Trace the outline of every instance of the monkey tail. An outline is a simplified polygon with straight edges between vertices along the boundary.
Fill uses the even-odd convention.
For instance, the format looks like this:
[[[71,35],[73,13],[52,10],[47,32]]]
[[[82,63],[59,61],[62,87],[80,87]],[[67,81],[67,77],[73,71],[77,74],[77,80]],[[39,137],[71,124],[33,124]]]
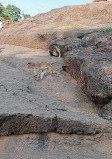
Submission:
[[[60,60],[61,56],[61,54],[59,48],[57,46],[53,46],[57,49],[56,50],[59,54],[59,59],[55,62],[50,64],[52,65],[56,63]]]

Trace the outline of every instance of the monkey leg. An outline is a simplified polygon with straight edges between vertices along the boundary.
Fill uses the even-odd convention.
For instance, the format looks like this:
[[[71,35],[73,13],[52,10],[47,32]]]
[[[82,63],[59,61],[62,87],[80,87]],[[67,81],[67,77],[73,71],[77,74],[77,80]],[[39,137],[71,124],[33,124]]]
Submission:
[[[40,79],[43,79],[44,75],[47,71],[48,70],[43,70],[45,71],[41,72],[40,77]]]
[[[35,76],[38,81],[40,77],[40,70],[38,68],[34,68],[34,78]]]
[[[49,72],[52,74],[57,74],[57,72],[53,72],[53,71],[52,67],[48,67]]]
[[[34,76],[37,76],[38,75],[38,71],[35,67],[34,69]]]

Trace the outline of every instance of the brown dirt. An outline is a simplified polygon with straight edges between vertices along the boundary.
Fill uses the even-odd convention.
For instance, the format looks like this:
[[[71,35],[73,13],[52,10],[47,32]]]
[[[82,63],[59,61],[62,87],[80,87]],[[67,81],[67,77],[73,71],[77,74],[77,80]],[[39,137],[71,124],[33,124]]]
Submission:
[[[31,48],[35,48],[48,49],[50,43],[52,39],[60,38],[64,38],[65,36],[66,31],[72,29],[70,28],[66,29],[62,29],[63,27],[61,26],[66,26],[71,25],[72,27],[74,23],[79,25],[78,26],[78,31],[87,29],[103,27],[107,26],[111,26],[112,22],[112,1],[108,1],[104,2],[95,2],[93,3],[76,6],[69,6],[57,9],[55,9],[47,13],[41,14],[39,14],[24,21],[21,21],[15,24],[1,30],[0,37],[0,43],[4,43],[16,45],[29,47]],[[83,29],[82,28],[81,29],[79,24],[86,25],[87,27]],[[77,32],[76,28],[73,32]]]

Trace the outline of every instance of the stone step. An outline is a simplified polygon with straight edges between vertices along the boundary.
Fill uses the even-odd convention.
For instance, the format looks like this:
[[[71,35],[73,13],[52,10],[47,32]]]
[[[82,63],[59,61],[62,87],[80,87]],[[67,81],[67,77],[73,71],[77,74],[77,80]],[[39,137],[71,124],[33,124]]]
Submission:
[[[46,111],[36,115],[30,114],[22,114],[18,113],[14,114],[1,114],[0,117],[0,136],[7,135],[14,135],[34,133],[53,132],[55,132],[67,134],[91,134],[91,135],[103,132],[112,132],[112,124],[108,121],[97,116],[98,115],[83,113],[85,112],[68,112],[53,114],[55,113],[47,112]]]

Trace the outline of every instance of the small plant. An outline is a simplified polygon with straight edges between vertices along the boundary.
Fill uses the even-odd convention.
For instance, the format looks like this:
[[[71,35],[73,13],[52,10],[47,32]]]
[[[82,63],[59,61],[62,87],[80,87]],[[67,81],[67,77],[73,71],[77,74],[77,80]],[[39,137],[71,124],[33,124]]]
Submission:
[[[107,27],[103,29],[102,28],[101,32],[112,32],[112,27]]]

